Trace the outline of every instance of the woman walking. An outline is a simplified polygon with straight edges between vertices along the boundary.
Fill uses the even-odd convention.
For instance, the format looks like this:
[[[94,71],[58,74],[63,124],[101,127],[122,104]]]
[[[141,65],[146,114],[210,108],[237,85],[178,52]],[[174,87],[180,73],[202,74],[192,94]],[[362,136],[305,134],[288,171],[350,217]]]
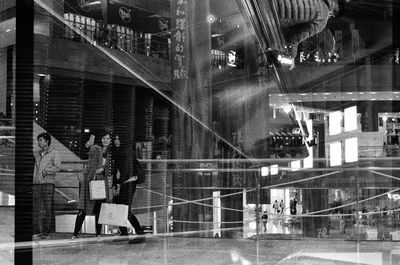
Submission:
[[[95,144],[95,136],[91,135],[89,140],[84,146],[89,149],[89,155],[87,167],[83,175],[83,179],[80,183],[80,188],[78,208],[78,213],[76,218],[74,231],[72,239],[76,239],[87,214],[95,214],[96,236],[100,236],[102,225],[98,223],[101,206],[101,203],[109,201],[110,197],[109,186],[110,188],[109,181],[111,175],[110,150],[111,139],[109,133],[106,132],[101,135],[101,144]],[[90,200],[89,182],[95,179],[100,180],[105,180],[106,194],[106,199],[98,200]]]
[[[142,229],[138,220],[133,213],[131,209],[132,202],[133,198],[136,188],[136,184],[138,177],[142,175],[143,171],[138,160],[135,158],[133,158],[133,163],[132,174],[134,177],[130,178],[127,171],[126,164],[126,153],[122,147],[118,137],[116,134],[115,138],[113,151],[114,171],[113,185],[114,197],[113,199],[114,203],[128,205],[129,209],[128,214],[128,219],[131,224],[135,230],[137,235],[143,235],[144,233],[143,229]],[[128,232],[126,227],[120,227],[121,236],[128,236]],[[130,241],[133,243],[138,243],[139,239]],[[141,242],[146,238],[141,237]]]

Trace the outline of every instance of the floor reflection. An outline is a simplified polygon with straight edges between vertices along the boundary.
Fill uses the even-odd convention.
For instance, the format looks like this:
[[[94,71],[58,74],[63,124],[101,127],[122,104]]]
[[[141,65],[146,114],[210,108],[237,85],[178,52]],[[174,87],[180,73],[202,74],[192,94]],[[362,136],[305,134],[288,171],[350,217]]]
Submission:
[[[54,245],[38,243],[34,247],[34,264],[58,264],[63,265],[76,264],[111,265],[116,264],[120,265],[137,264],[175,264],[179,265],[194,264],[200,265],[205,264],[238,264],[242,265],[263,264],[352,264],[386,265],[397,264],[390,261],[400,261],[400,244],[393,242],[361,242],[338,240],[305,239],[297,240],[265,240],[243,239],[197,238],[173,237],[160,237],[148,236],[146,243],[134,244],[128,244],[124,242],[113,243],[109,241],[98,242],[78,241],[71,243],[66,234],[63,239],[54,240]]]

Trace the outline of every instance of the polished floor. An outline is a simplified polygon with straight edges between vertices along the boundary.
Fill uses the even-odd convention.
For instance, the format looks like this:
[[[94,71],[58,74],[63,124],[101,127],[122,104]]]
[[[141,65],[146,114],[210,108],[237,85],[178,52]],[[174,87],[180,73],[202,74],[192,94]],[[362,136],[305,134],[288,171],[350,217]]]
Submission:
[[[179,237],[170,237],[147,235],[144,243],[129,244],[125,241],[119,242],[114,242],[115,236],[105,236],[99,241],[90,235],[86,235],[82,238],[72,241],[70,233],[53,233],[51,240],[40,240],[16,245],[16,248],[33,245],[33,264],[42,265],[58,264],[63,265],[81,264],[98,265],[128,265],[133,264],[146,265],[165,264],[181,265],[192,264],[197,265],[214,264],[218,265],[227,264],[253,265],[258,264],[311,264],[347,265],[351,264],[388,265],[400,264],[400,242],[382,241],[360,241],[337,239],[321,239],[315,238],[293,237],[286,240],[271,238],[271,234],[261,234],[258,238],[238,239]],[[13,208],[0,208],[1,215],[10,217],[0,219],[0,265],[13,265],[14,259],[13,212]]]
[[[77,264],[109,265],[148,264],[172,264],[177,265],[196,264],[200,265],[211,264],[239,264],[243,265],[258,264],[366,264],[373,265],[400,264],[400,244],[391,242],[361,242],[337,240],[320,240],[316,239],[288,240],[221,239],[162,237],[148,237],[145,243],[129,244],[125,242],[112,243],[107,241],[99,242],[82,239],[72,243],[67,239],[63,240],[43,241],[37,243],[34,248],[34,264],[58,264],[62,265]]]
[[[218,265],[229,264],[249,265],[254,264],[314,264],[345,265],[354,264],[385,265],[400,264],[400,243],[383,241],[365,241],[361,242],[353,241],[317,239],[272,240],[261,237],[261,240],[249,239],[194,238],[170,237],[158,237],[148,236],[144,243],[129,244],[125,242],[111,242],[112,237],[105,237],[102,241],[98,241],[94,238],[88,237],[71,241],[68,234],[52,234],[52,240],[33,241],[33,264],[44,265],[57,264],[61,265],[84,264],[96,265],[163,264],[184,265],[188,264],[203,265],[214,264]],[[0,251],[0,264],[4,265],[13,264],[13,258],[12,251],[3,247]]]
[[[82,238],[72,241],[70,233],[53,233],[51,240],[40,240],[17,245],[16,247],[33,246],[33,264],[42,265],[57,264],[61,265],[84,264],[96,265],[165,264],[182,265],[191,264],[206,265],[238,264],[242,265],[263,264],[312,264],[347,265],[351,264],[388,265],[400,264],[400,242],[382,241],[360,241],[337,239],[327,239],[292,237],[285,240],[271,238],[272,234],[261,234],[258,239],[254,238],[243,239],[205,238],[160,236],[147,235],[144,243],[129,244],[125,241],[114,242],[115,236],[104,236],[101,241],[87,234]],[[0,265],[14,265],[14,251],[13,207],[0,207],[2,219],[0,221]]]

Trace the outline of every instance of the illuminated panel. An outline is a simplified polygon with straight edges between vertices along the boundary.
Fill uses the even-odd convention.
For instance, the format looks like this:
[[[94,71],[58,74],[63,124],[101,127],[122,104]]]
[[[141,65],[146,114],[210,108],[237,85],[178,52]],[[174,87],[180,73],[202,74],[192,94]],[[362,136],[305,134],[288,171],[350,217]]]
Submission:
[[[340,133],[341,131],[341,123],[342,115],[340,111],[336,111],[329,114],[329,135],[336,135]]]
[[[264,177],[269,175],[269,167],[261,167],[261,176],[263,176]]]
[[[311,141],[313,138],[313,120],[310,119],[305,121],[306,123],[307,130],[308,132],[308,136],[306,140],[309,141]]]
[[[335,142],[330,144],[330,166],[337,166],[342,164],[342,157],[341,142]]]
[[[291,162],[290,161],[290,165],[291,171],[296,171],[300,169],[301,167],[301,162],[300,160],[296,160]]]
[[[271,175],[277,175],[279,170],[278,167],[278,165],[271,165],[270,170]]]
[[[345,162],[354,162],[358,161],[358,138],[350,138],[345,140]]]
[[[347,108],[344,111],[344,129],[346,132],[356,130],[357,128],[357,107],[355,106]]]
[[[304,159],[303,162],[303,167],[306,168],[313,168],[313,147],[309,147],[308,150],[309,156]]]

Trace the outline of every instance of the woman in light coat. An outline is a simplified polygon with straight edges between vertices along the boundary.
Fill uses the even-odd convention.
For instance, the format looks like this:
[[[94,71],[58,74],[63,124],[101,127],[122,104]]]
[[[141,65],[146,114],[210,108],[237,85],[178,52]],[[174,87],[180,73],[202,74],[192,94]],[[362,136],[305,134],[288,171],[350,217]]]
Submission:
[[[106,132],[101,135],[101,144],[95,144],[95,136],[91,135],[89,140],[84,146],[89,149],[89,155],[87,167],[83,175],[83,179],[80,183],[80,188],[78,208],[78,213],[76,218],[74,231],[72,239],[76,239],[84,221],[87,214],[95,214],[96,236],[100,236],[102,225],[98,223],[99,216],[102,202],[110,201],[110,194],[109,189],[112,185],[109,185],[111,173],[110,152],[110,147],[111,141],[110,134]],[[98,200],[90,200],[89,182],[95,179],[100,180],[105,180],[106,194],[106,199]]]

